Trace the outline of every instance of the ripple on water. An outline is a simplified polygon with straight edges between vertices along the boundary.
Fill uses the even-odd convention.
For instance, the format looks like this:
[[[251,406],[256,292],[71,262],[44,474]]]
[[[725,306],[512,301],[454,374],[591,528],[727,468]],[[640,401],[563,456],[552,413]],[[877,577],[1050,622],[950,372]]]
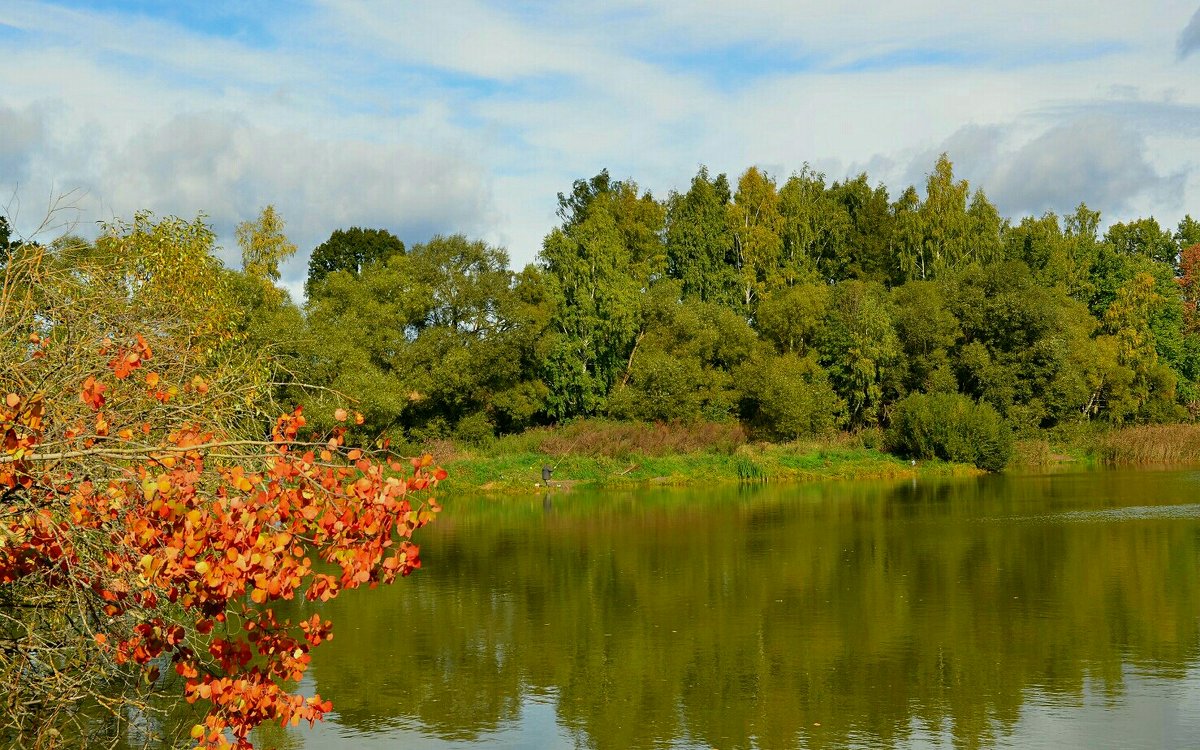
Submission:
[[[1134,506],[1091,510],[1067,511],[1049,514],[992,519],[997,521],[1020,522],[1035,522],[1088,523],[1139,520],[1200,519],[1200,503],[1188,504]]]

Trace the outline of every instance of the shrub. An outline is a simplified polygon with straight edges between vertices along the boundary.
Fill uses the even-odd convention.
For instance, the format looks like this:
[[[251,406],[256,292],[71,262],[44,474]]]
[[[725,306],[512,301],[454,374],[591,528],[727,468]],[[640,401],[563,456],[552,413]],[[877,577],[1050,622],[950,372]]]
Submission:
[[[991,405],[974,401],[960,394],[913,394],[898,403],[893,413],[891,425],[887,433],[888,445],[892,451],[915,458],[938,458],[949,461],[967,463],[991,471],[998,471],[1007,465],[1013,450],[1013,440],[1010,428]]]
[[[827,374],[813,357],[800,357],[794,354],[785,354],[743,369],[742,375],[751,404],[751,422],[761,436],[775,439],[788,440],[830,434],[840,425],[845,406],[833,390]]]

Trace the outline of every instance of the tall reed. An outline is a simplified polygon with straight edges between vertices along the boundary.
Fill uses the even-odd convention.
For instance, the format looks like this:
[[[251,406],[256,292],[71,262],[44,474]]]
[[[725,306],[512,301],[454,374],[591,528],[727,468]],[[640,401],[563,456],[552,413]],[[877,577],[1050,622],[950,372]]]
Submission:
[[[1099,437],[1096,448],[1097,459],[1106,464],[1168,464],[1200,462],[1200,424],[1173,424],[1169,425],[1149,425],[1119,428]]]

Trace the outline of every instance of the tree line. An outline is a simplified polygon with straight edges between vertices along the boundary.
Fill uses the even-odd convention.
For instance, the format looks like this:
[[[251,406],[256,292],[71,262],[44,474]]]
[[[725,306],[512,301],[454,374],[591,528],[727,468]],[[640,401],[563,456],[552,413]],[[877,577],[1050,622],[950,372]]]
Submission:
[[[956,394],[990,407],[1019,432],[1096,420],[1114,424],[1192,420],[1200,407],[1200,328],[1196,317],[1200,223],[1186,216],[1174,231],[1149,218],[1114,224],[1101,234],[1101,215],[1082,204],[1070,215],[1004,219],[982,191],[957,178],[944,155],[929,174],[923,198],[913,186],[894,199],[865,175],[838,182],[806,167],[781,184],[757,168],[746,169],[735,185],[701,167],[688,188],[659,200],[630,180],[614,180],[605,171],[558,196],[560,224],[548,233],[535,263],[513,272],[503,249],[456,234],[408,247],[385,229],[338,229],[311,254],[303,312],[282,299],[249,301],[261,335],[282,342],[294,385],[281,386],[291,400],[323,402],[351,393],[359,399],[366,433],[421,439],[452,437],[467,441],[582,417],[672,421],[741,420],[759,438],[781,440],[888,425],[898,403],[912,394]],[[246,275],[264,274],[248,261]]]
[[[251,346],[272,348],[278,367],[265,383],[283,403],[304,404],[314,416],[348,405],[363,415],[357,439],[482,441],[494,435],[586,417],[649,421],[741,421],[758,439],[783,440],[891,425],[899,403],[916,395],[947,396],[929,403],[983,405],[1019,433],[1086,422],[1117,424],[1187,421],[1200,414],[1200,222],[1186,216],[1173,230],[1148,217],[1102,229],[1101,215],[1082,204],[1071,214],[1005,219],[980,189],[972,190],[944,154],[929,173],[923,195],[911,186],[894,198],[865,174],[834,183],[806,166],[782,183],[753,166],[734,183],[701,167],[687,188],[660,198],[604,171],[558,195],[559,225],[550,230],[534,263],[513,271],[506,250],[462,235],[438,236],[410,247],[385,229],[339,228],[311,253],[303,305],[296,305],[279,286],[279,264],[295,251],[274,208],[237,228],[243,271],[227,270],[215,294],[230,301],[217,309]],[[196,223],[193,240],[214,250],[214,236]],[[59,242],[69,255],[87,242]]]

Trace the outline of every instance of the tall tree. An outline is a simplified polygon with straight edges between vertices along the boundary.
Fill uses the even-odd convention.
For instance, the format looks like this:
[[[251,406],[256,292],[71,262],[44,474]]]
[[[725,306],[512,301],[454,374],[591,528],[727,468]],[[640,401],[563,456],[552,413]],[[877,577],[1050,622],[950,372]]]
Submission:
[[[551,324],[553,338],[544,367],[549,393],[548,405],[551,415],[559,419],[602,412],[611,387],[625,367],[639,326],[639,294],[652,283],[655,247],[652,237],[661,232],[663,213],[650,210],[651,196],[639,193],[635,182],[612,182],[606,171],[587,181],[577,180],[570,195],[559,195],[559,214],[564,223],[545,238],[540,258],[555,308]]]
[[[265,294],[274,299],[286,294],[274,285],[280,280],[279,264],[294,255],[298,248],[284,234],[284,222],[272,205],[267,205],[256,220],[243,222],[237,226],[235,233],[241,252],[243,272],[251,278],[259,281]]]
[[[1174,236],[1169,229],[1161,227],[1154,218],[1145,218],[1130,222],[1113,224],[1106,233],[1104,239],[1120,255],[1137,255],[1174,267],[1178,249]]]
[[[737,192],[728,211],[730,229],[733,237],[733,261],[736,274],[737,292],[737,303],[746,314],[751,315],[760,297],[769,286],[769,279],[777,271],[782,258],[783,246],[782,235],[783,223],[775,181],[756,167],[751,167],[739,179]]]
[[[845,401],[848,423],[851,427],[874,426],[882,420],[884,404],[894,396],[900,382],[901,346],[895,331],[893,313],[886,291],[881,285],[855,280],[838,283],[833,289],[825,323],[818,335],[818,347],[821,363],[829,372],[830,381],[838,395]]]
[[[313,250],[309,263],[309,269],[305,287],[306,296],[311,297],[316,291],[316,286],[329,274],[336,271],[346,271],[356,275],[367,265],[383,261],[393,256],[405,254],[404,243],[387,230],[353,227],[347,230],[337,229],[331,234],[330,238]]]
[[[847,239],[851,223],[848,211],[826,188],[823,174],[813,171],[806,164],[801,172],[790,177],[779,192],[779,209],[783,220],[781,230],[783,245],[779,263],[770,278],[769,288],[791,285],[816,278],[818,271],[827,278],[843,278],[848,274],[847,267],[853,262]]]
[[[827,262],[821,271],[825,279],[836,281],[850,278],[887,283],[895,275],[888,248],[893,227],[893,218],[886,187],[880,184],[872,189],[866,174],[862,173],[853,179],[834,184],[828,191],[831,198],[841,206],[848,216],[850,222],[839,247],[841,254],[832,262]]]
[[[735,281],[729,259],[733,246],[733,236],[726,220],[726,212],[730,199],[729,188],[724,174],[710,180],[706,167],[701,167],[685,194],[674,193],[669,197],[666,218],[667,275],[682,282],[682,292],[685,297],[726,304],[733,300]]]
[[[1200,243],[1200,221],[1198,221],[1189,214],[1179,221],[1174,237],[1178,249],[1181,251],[1186,248],[1194,245]]]

